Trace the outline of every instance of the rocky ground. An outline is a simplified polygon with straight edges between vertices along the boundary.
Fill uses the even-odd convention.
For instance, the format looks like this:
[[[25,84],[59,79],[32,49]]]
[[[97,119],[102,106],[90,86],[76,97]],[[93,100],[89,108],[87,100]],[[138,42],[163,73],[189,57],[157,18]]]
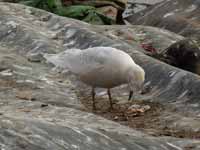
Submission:
[[[44,11],[16,4],[0,3],[0,148],[8,150],[15,149],[28,149],[26,150],[39,149],[68,149],[72,150],[79,149],[95,149],[99,150],[112,149],[127,150],[131,149],[146,150],[150,149],[177,150],[181,149],[185,150],[192,149],[196,150],[200,149],[200,112],[199,93],[200,79],[198,75],[171,66],[146,55],[144,50],[141,46],[141,41],[152,40],[160,50],[169,46],[173,43],[185,38],[167,31],[156,28],[140,26],[115,26],[111,31],[109,26],[95,26],[75,20],[58,16]],[[134,100],[130,102],[127,101],[128,97],[128,93],[126,85],[112,89],[112,94],[114,102],[114,110],[108,110],[108,99],[104,89],[97,89],[97,111],[92,111],[91,104],[90,87],[78,81],[76,77],[68,72],[61,70],[57,70],[42,57],[42,53],[57,53],[68,48],[78,48],[82,49],[94,46],[110,46],[122,49],[131,55],[135,61],[145,69],[146,75],[145,87],[147,91],[142,95],[134,95]]]
[[[199,17],[200,9],[200,1],[198,0],[171,0],[167,1],[163,1],[157,4],[137,13],[131,16],[127,17],[127,19],[130,23],[135,24],[140,24],[146,25],[153,26],[166,29],[181,35],[188,37],[193,38],[199,41],[200,37],[200,24],[200,15]]]

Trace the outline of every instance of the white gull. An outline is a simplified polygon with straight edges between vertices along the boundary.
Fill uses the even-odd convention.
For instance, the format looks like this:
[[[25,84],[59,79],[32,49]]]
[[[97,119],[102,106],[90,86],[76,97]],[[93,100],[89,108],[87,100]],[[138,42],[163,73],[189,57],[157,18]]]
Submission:
[[[63,52],[56,54],[43,54],[47,61],[52,63],[56,66],[70,71],[79,77],[81,81],[91,86],[92,86],[92,91],[93,109],[96,109],[95,104],[95,87],[107,88],[107,92],[109,97],[110,106],[112,109],[112,100],[111,96],[110,89],[116,86],[123,84],[128,84],[130,90],[129,99],[130,100],[133,94],[133,91],[137,91],[141,90],[143,83],[145,79],[145,73],[143,69],[133,61],[133,60],[128,54],[121,50],[115,48],[109,47],[94,47],[82,50],[78,49],[69,49]]]

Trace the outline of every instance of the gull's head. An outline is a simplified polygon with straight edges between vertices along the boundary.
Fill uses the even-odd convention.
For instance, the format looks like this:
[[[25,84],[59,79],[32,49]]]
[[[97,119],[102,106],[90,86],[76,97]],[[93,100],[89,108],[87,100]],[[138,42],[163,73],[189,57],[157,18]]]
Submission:
[[[141,92],[143,87],[143,85],[145,78],[145,72],[139,65],[135,64],[134,66],[130,67],[130,69],[128,71],[128,85],[130,90],[129,99],[130,100],[133,94],[133,92]]]

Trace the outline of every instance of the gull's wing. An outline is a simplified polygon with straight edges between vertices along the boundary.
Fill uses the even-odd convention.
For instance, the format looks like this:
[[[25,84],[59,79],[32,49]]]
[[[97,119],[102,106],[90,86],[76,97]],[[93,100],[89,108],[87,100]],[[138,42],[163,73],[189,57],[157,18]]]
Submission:
[[[47,61],[48,62],[49,62],[53,64],[57,67],[59,67],[64,69],[68,69],[72,68],[70,67],[73,62],[71,62],[71,58],[73,58],[77,56],[82,51],[78,49],[69,49],[71,50],[67,50],[63,52],[61,52],[57,54],[46,54],[48,53],[43,54],[43,56]]]
[[[98,48],[88,48],[90,49],[83,50],[77,49],[73,49],[67,50],[63,52],[56,54],[44,54],[44,56],[47,60],[48,61],[54,64],[55,66],[70,70],[72,72],[78,75],[83,75],[89,72],[92,72],[98,69],[100,69],[104,68],[106,63],[107,63],[109,56],[110,55],[108,51],[102,50]]]

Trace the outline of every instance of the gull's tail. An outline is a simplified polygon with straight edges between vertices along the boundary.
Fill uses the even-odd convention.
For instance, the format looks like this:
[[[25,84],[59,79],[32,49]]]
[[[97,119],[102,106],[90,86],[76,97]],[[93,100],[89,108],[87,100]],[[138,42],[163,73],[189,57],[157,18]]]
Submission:
[[[57,67],[58,67],[66,69],[70,67],[69,65],[70,63],[69,61],[71,60],[69,59],[80,53],[82,51],[79,49],[70,49],[68,50],[67,50],[63,52],[57,54],[53,54],[43,53],[43,57],[47,60],[46,61],[53,64]]]
[[[62,63],[62,61],[60,61],[59,56],[60,58],[59,54],[52,54],[44,53],[43,56],[46,60],[48,63],[52,63],[53,64],[57,67],[61,67],[60,66]]]

